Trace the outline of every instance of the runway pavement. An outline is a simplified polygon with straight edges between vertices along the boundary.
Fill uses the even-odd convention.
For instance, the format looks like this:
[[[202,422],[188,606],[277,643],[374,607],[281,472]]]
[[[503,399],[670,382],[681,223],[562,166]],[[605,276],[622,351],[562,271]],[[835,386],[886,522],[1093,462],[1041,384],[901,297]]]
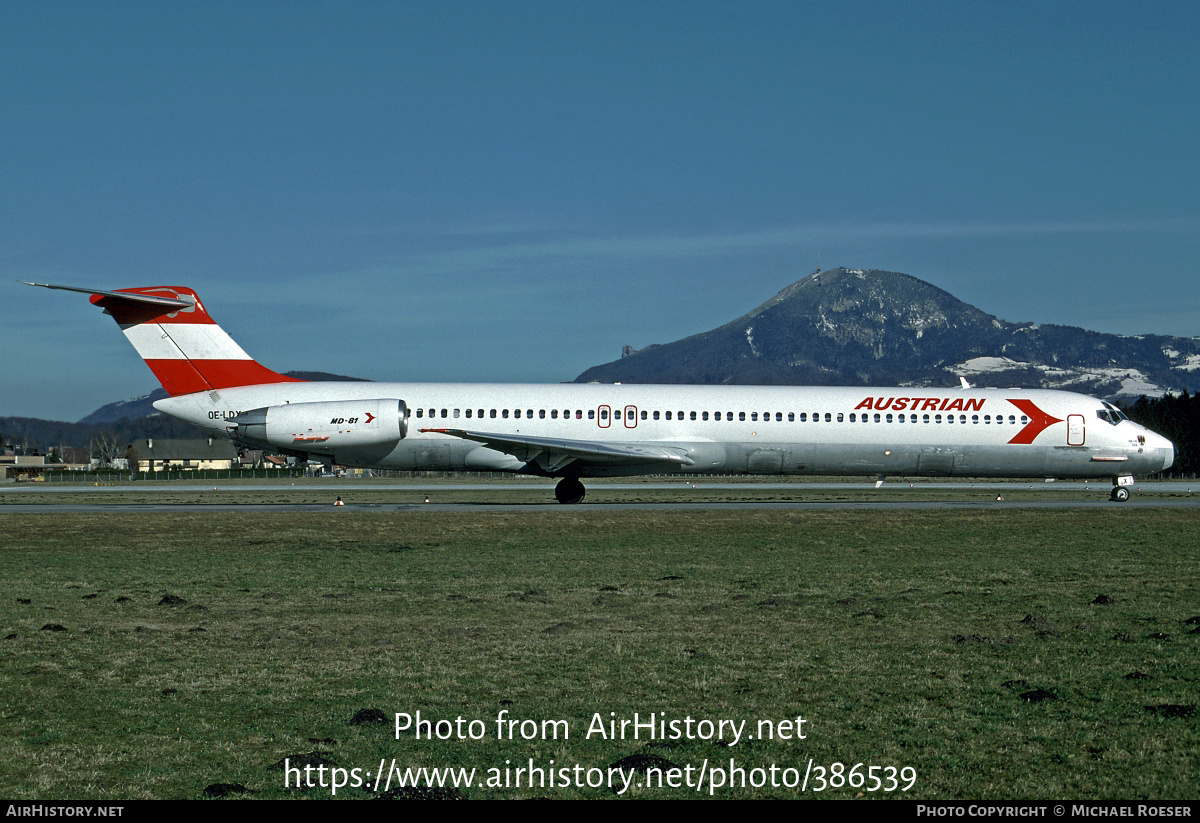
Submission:
[[[419,483],[389,484],[354,481],[302,481],[298,484],[246,484],[186,485],[146,482],[123,486],[15,485],[0,487],[0,515],[20,513],[263,512],[409,512],[416,513],[523,512],[578,512],[790,509],[799,510],[923,510],[949,509],[1180,508],[1200,507],[1200,482],[1147,482],[1134,487],[1133,499],[1123,503],[1109,502],[1107,483],[912,483],[911,488],[922,493],[922,499],[875,501],[867,499],[836,501],[789,500],[724,502],[686,500],[693,482],[593,483],[590,488],[597,491],[679,491],[679,499],[656,502],[595,502],[564,506],[552,501],[553,483],[544,482],[508,483]],[[346,504],[335,509],[331,503],[244,502],[176,503],[119,502],[75,504],[68,501],[72,494],[86,492],[151,494],[208,491],[235,493],[239,491],[326,492],[347,497]],[[352,500],[354,491],[393,492],[408,498],[426,493],[433,499],[449,491],[545,491],[546,500],[514,503],[375,502],[358,504]],[[800,497],[807,491],[874,491],[874,483],[695,483],[695,491],[790,491]],[[1015,499],[956,500],[957,492],[991,490],[1000,496],[1016,491],[1035,491]],[[55,503],[25,503],[26,495],[54,495]],[[908,483],[892,482],[883,487],[890,491],[908,489]],[[947,491],[946,501],[928,500],[929,492]]]

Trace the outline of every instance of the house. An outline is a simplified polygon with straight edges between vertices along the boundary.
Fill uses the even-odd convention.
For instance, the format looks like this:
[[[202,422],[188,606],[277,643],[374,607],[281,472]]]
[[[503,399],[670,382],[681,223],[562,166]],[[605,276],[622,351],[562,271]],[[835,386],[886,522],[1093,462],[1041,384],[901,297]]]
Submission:
[[[239,460],[237,449],[231,440],[210,437],[199,439],[173,439],[151,438],[134,441],[126,455],[132,459],[136,456],[139,471],[231,469]]]
[[[19,481],[41,480],[45,465],[45,457],[39,454],[29,455],[17,455],[7,449],[0,457],[0,480],[7,480],[11,479]]]

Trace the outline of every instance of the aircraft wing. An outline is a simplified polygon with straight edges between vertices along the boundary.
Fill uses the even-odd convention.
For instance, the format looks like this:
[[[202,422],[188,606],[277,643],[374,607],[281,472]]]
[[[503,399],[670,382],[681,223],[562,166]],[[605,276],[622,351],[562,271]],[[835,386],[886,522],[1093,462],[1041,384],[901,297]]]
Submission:
[[[419,431],[440,433],[478,442],[494,450],[508,454],[523,462],[535,462],[546,472],[555,472],[573,461],[609,465],[641,465],[663,463],[691,466],[695,463],[687,454],[686,448],[674,448],[667,446],[642,446],[605,442],[491,433],[448,428],[424,428]]]

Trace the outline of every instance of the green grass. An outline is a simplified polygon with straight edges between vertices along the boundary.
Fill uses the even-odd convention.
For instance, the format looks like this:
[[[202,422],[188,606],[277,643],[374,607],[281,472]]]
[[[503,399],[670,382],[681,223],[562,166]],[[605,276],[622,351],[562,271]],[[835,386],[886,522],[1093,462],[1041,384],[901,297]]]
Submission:
[[[0,633],[0,720],[0,797],[36,798],[198,797],[210,783],[242,783],[261,797],[290,796],[272,763],[317,749],[340,766],[374,772],[383,757],[410,766],[516,767],[603,767],[638,751],[657,754],[681,766],[737,762],[745,768],[857,762],[917,770],[910,798],[1196,798],[1200,758],[1200,717],[1165,717],[1146,706],[1197,704],[1199,637],[1184,620],[1200,613],[1196,579],[1200,512],[1114,508],[1110,510],[879,512],[560,512],[415,515],[364,511],[299,514],[0,514]],[[744,741],[732,749],[697,740],[660,746],[583,737],[592,716],[612,713],[748,721],[806,717],[805,741]],[[387,726],[352,726],[349,719],[362,708],[486,721],[484,740],[418,741]],[[503,708],[515,719],[568,720],[570,740],[497,741],[494,720]],[[606,789],[471,789],[468,797],[609,797]],[[719,796],[799,796],[797,789],[720,789]],[[692,790],[642,788],[638,797],[696,796]],[[1029,703],[1020,694],[1041,689],[1055,698]],[[818,796],[848,798],[863,790],[840,788]],[[185,605],[157,605],[168,594],[186,599]],[[367,797],[365,790],[343,789],[337,797]]]

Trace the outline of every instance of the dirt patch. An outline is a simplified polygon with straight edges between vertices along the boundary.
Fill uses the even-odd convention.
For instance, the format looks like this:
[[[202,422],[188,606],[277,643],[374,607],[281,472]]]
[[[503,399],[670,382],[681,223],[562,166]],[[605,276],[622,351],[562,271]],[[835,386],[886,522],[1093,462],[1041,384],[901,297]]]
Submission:
[[[665,772],[670,769],[678,768],[676,764],[658,755],[643,753],[637,753],[623,758],[609,765],[609,769],[617,768],[627,772],[633,770],[644,774],[649,768],[657,768]]]
[[[1157,705],[1148,705],[1144,707],[1147,712],[1166,718],[1190,718],[1196,716],[1196,707],[1192,705],[1168,704],[1161,704]]]
[[[203,796],[216,798],[225,797],[236,794],[247,794],[254,793],[245,786],[241,784],[229,783],[214,783],[205,787],[203,791]]]
[[[269,767],[273,771],[282,771],[286,768],[303,770],[311,766],[314,770],[323,767],[330,768],[336,765],[333,761],[326,757],[324,752],[317,751],[289,755]]]
[[[377,708],[364,708],[356,712],[353,718],[349,721],[351,725],[384,725],[388,723],[388,719],[384,712]]]

